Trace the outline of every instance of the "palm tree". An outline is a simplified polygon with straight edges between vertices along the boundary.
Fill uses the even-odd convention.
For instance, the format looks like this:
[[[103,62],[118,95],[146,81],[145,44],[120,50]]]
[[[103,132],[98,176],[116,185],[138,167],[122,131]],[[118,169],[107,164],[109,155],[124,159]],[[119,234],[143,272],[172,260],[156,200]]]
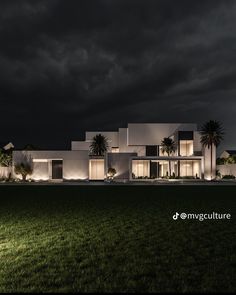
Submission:
[[[211,148],[211,180],[212,178],[212,160],[213,154],[212,156],[213,150],[212,152],[213,146],[218,147],[221,141],[223,140],[224,130],[221,123],[219,121],[211,120],[202,125],[200,132],[201,138],[201,144],[205,147]]]
[[[173,153],[175,152],[176,148],[176,147],[175,143],[173,139],[169,137],[166,137],[162,140],[161,145],[161,149],[163,154],[166,153],[167,153],[168,157]],[[171,176],[171,161],[169,161],[169,176]]]
[[[90,152],[92,155],[103,156],[106,151],[107,151],[108,147],[108,141],[106,137],[100,134],[96,134],[98,135],[94,136],[92,142],[90,146]]]

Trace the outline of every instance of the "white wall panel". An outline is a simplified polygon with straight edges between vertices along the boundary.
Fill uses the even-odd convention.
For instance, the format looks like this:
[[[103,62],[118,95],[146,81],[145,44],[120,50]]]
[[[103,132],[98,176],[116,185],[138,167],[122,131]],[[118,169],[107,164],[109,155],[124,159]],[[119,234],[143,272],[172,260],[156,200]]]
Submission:
[[[21,162],[25,155],[32,158],[38,161],[33,163],[36,168],[33,175],[29,178],[36,179],[46,179],[45,165],[48,163],[40,163],[39,159],[43,160],[47,159],[50,164],[52,160],[63,160],[63,179],[88,179],[88,175],[89,157],[87,151],[13,151],[13,163],[17,163]],[[48,178],[50,178],[51,174],[50,170],[50,166],[49,164],[48,173]],[[18,178],[18,177],[14,172],[14,176]]]
[[[91,142],[81,141],[72,141],[71,144],[71,150],[75,150],[88,151],[90,150],[90,146]]]
[[[162,123],[139,123],[141,124],[135,123],[130,123],[132,124],[128,124],[128,145],[160,145],[164,137],[168,137],[172,135],[177,131],[192,131],[197,130],[197,125],[195,124],[188,124],[172,123],[168,124]]]
[[[226,175],[234,175],[236,178],[236,164],[227,164],[223,165],[217,165],[217,168],[215,169],[219,170],[219,171],[221,174],[221,176]]]

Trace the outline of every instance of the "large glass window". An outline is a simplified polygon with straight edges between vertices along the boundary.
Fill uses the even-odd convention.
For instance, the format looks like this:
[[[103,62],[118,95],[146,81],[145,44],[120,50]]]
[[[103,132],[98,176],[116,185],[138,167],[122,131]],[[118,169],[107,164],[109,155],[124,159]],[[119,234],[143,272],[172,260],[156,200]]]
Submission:
[[[181,160],[180,163],[180,176],[184,177],[186,176],[190,176],[199,178],[201,177],[201,173],[200,160]]]
[[[173,176],[177,176],[178,174],[178,165],[177,161],[170,161],[170,162],[167,160],[160,160],[162,161],[158,161],[159,165],[159,177]]]
[[[193,155],[193,140],[180,140],[179,142],[179,146],[180,150],[179,152],[180,156],[189,156]]]
[[[133,178],[149,178],[150,176],[150,161],[148,160],[133,160],[132,163],[132,174]]]
[[[94,180],[103,180],[104,178],[104,159],[91,159],[89,162],[89,179]]]
[[[159,177],[166,177],[169,173],[169,162],[167,161],[159,161]]]

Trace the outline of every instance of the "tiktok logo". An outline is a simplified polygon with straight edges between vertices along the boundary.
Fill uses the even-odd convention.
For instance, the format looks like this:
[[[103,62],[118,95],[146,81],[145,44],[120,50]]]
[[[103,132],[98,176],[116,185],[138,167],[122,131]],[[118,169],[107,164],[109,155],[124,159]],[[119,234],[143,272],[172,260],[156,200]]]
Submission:
[[[173,220],[177,220],[179,215],[179,213],[177,211],[176,214],[173,215]]]

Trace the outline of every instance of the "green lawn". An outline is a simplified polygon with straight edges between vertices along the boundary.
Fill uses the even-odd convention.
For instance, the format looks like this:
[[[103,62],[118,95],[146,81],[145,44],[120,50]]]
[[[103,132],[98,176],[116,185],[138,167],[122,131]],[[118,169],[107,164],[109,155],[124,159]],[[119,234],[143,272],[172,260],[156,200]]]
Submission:
[[[225,186],[78,186],[0,186],[0,292],[103,292],[218,292],[236,292],[235,270],[236,266],[236,225],[235,221],[236,201],[236,187]],[[176,211],[190,213],[208,213],[215,212],[232,214],[232,219],[222,221],[172,220],[172,216]]]

